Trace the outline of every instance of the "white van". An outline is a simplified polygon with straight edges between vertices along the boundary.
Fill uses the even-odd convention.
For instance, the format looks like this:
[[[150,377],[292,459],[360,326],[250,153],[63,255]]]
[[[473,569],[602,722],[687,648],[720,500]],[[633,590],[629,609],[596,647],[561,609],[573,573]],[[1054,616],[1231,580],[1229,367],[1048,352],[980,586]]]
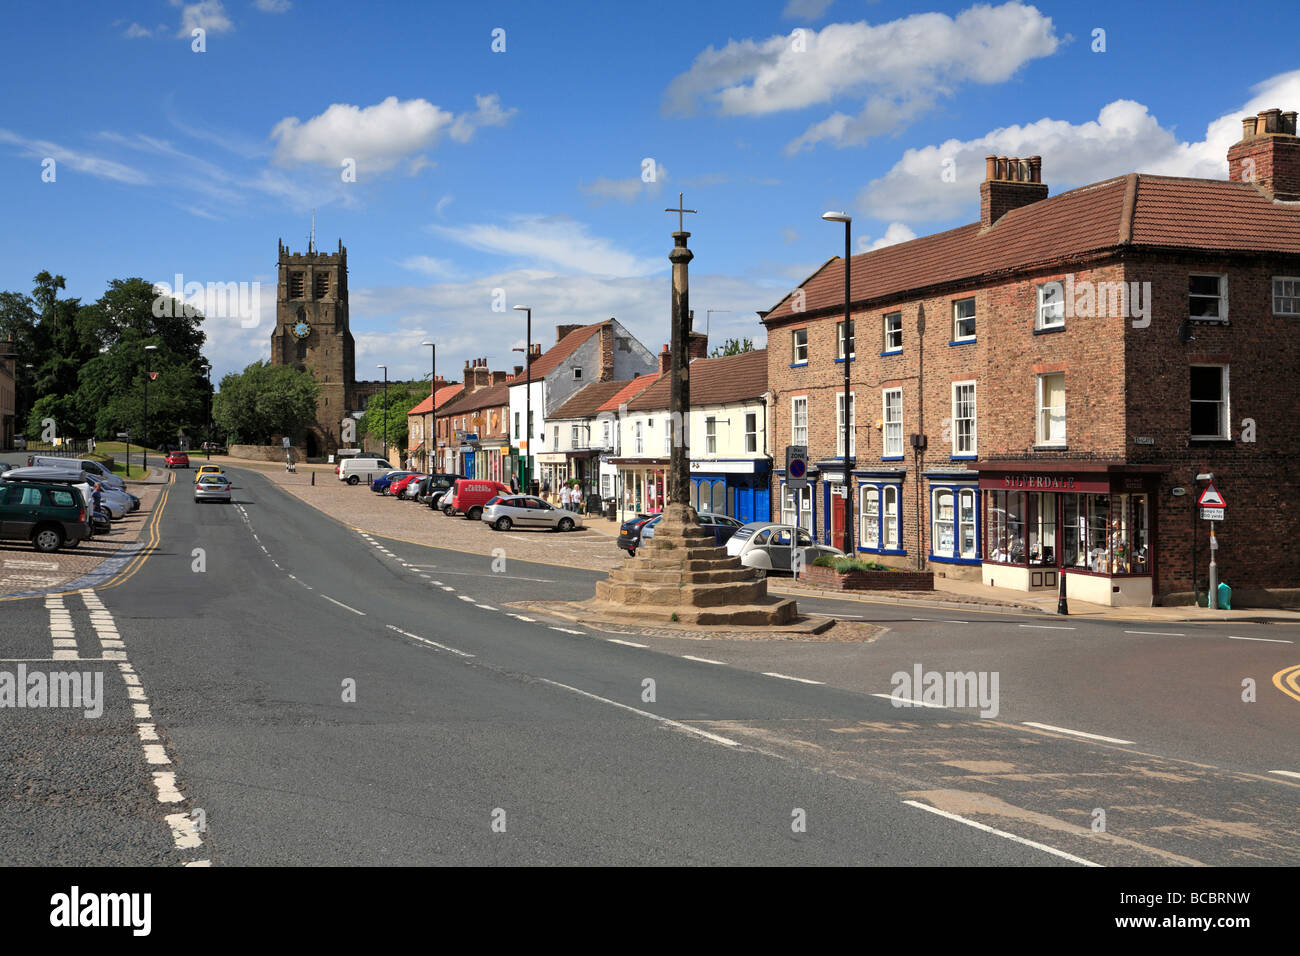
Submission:
[[[368,476],[372,477],[379,477],[396,470],[387,460],[372,456],[347,458],[335,467],[338,479],[351,485],[355,485]]]

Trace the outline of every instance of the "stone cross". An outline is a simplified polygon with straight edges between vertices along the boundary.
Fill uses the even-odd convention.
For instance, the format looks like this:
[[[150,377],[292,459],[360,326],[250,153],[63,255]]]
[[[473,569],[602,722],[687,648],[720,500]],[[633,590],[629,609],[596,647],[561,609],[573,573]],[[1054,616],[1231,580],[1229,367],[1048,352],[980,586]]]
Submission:
[[[697,211],[692,209],[684,209],[683,194],[679,192],[679,207],[675,209],[671,208],[664,210],[668,212],[677,212],[679,215],[679,232],[684,231],[684,213],[697,214]]]
[[[688,265],[694,255],[686,245],[690,234],[680,227],[684,225],[684,214],[697,212],[686,209],[679,192],[679,208],[664,210],[679,214],[679,230],[673,234],[674,246],[669,255],[672,266],[670,397],[670,426],[672,437],[667,488],[673,514],[665,516],[665,523],[680,521],[690,524],[699,523],[694,510],[690,505],[689,457],[685,442],[690,410],[689,355],[690,332],[689,283]]]

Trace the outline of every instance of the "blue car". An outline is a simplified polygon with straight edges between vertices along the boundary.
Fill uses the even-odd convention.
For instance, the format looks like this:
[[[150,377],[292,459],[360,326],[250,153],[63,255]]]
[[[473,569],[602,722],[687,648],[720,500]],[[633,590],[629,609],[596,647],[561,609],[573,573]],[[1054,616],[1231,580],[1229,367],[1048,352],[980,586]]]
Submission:
[[[654,537],[654,529],[662,518],[662,513],[647,517],[640,516],[626,523],[621,531],[618,546],[634,556],[638,547],[645,544]],[[713,534],[715,546],[723,546],[741,526],[741,522],[728,516],[706,512],[698,512],[700,525]]]
[[[391,483],[401,478],[414,474],[414,472],[408,471],[393,471],[372,480],[370,486],[372,491],[379,494],[383,494]]]

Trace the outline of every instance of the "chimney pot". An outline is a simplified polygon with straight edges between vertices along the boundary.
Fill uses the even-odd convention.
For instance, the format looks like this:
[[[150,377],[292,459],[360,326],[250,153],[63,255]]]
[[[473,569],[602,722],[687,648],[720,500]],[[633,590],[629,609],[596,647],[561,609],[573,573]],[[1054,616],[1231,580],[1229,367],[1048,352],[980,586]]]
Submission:
[[[1228,149],[1229,181],[1251,184],[1274,201],[1300,201],[1300,142],[1295,133],[1295,111],[1284,112],[1277,108],[1259,111],[1257,115],[1242,118],[1243,138]]]
[[[1275,133],[1279,132],[1278,123],[1281,113],[1280,109],[1275,108],[1259,112],[1259,116],[1264,133]]]
[[[1280,132],[1290,135],[1297,135],[1297,130],[1296,124],[1297,118],[1297,111],[1289,111],[1281,113],[1281,117]]]
[[[1242,141],[1248,140],[1252,138],[1256,135],[1257,121],[1255,116],[1250,116],[1242,119]]]
[[[986,157],[986,181],[996,178],[996,168],[997,158],[991,154]]]
[[[1024,158],[986,156],[986,173],[989,177],[980,186],[981,206],[981,225],[986,228],[992,225],[1008,212],[1044,198],[1048,195],[1048,187],[1041,182],[1041,155]]]

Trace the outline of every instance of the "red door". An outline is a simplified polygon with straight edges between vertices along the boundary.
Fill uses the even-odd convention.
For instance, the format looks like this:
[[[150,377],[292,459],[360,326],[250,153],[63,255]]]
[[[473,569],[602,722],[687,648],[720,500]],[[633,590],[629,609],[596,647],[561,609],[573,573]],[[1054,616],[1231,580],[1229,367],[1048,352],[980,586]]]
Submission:
[[[832,513],[832,541],[834,546],[847,551],[847,543],[845,539],[845,497],[834,493],[831,497]]]

